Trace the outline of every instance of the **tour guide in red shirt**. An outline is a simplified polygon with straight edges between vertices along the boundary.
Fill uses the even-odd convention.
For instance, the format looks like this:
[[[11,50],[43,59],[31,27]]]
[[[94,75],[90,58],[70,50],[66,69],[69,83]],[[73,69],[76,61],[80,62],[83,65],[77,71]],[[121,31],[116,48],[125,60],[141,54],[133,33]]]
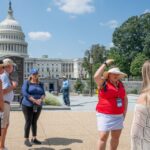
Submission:
[[[98,87],[98,97],[99,101],[96,107],[97,114],[96,112],[97,119],[97,123],[99,134],[98,146],[98,150],[105,150],[106,148],[106,144],[109,134],[109,132],[111,132],[111,136],[110,147],[111,150],[116,150],[119,143],[119,139],[123,126],[123,122],[126,114],[128,102],[127,96],[123,84],[120,80],[126,76],[126,74],[122,72],[117,68],[114,67],[104,72],[105,67],[108,67],[115,60],[111,59],[109,59],[99,67],[94,76],[94,79]]]

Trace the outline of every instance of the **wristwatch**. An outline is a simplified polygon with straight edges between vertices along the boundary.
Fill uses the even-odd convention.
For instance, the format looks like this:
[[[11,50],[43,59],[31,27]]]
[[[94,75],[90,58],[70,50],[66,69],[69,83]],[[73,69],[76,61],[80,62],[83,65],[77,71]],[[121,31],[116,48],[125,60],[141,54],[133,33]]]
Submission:
[[[106,62],[106,60],[103,64],[107,65],[106,66],[107,68],[108,66],[108,64]]]

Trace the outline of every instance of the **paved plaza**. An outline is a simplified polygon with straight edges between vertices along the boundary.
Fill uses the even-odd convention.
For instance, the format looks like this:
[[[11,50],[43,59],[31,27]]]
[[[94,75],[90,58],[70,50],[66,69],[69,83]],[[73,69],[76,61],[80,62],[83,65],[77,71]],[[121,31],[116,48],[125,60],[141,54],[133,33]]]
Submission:
[[[21,111],[12,111],[10,119],[10,126],[6,140],[6,145],[9,150],[96,150],[98,134],[96,126],[95,106],[96,104],[97,98],[96,96],[92,97],[71,96],[71,110],[60,110],[56,111],[50,110],[43,110],[41,114],[40,118],[38,122],[38,139],[42,141],[42,145],[33,145],[30,149],[24,145],[24,140],[23,136],[24,130],[24,119],[23,115]],[[118,150],[130,150],[130,131],[133,114],[133,109],[135,101],[138,97],[135,95],[128,95],[129,101],[129,106],[130,110],[128,112],[125,122],[125,127],[122,134]],[[59,98],[61,102],[61,95]]]

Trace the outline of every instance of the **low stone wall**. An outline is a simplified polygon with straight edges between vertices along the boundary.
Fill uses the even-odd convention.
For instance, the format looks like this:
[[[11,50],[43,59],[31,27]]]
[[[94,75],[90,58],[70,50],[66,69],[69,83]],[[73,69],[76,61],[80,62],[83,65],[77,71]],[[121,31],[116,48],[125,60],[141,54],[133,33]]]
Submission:
[[[127,92],[127,93],[136,94],[137,94],[141,91],[142,81],[123,81],[123,83]],[[70,80],[69,79],[70,83],[71,89],[70,87],[71,91],[71,92],[75,92],[74,89],[74,85],[76,81],[77,80]],[[83,82],[86,86],[86,81],[84,80],[83,81]]]
[[[141,91],[142,81],[123,81],[125,88],[127,92],[128,93],[137,94]]]
[[[127,92],[127,93],[136,94],[137,94],[141,91],[142,81],[123,81],[125,88]],[[71,83],[71,91],[74,91],[73,87],[76,81],[74,80],[69,82]],[[86,83],[86,81],[82,81],[85,83]]]

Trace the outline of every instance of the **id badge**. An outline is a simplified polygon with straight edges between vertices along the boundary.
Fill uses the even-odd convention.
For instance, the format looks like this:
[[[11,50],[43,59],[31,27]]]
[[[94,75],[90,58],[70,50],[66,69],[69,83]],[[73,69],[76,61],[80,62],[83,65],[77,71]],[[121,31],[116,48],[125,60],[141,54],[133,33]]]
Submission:
[[[116,101],[117,103],[117,107],[122,107],[122,99],[121,98],[117,98]]]

